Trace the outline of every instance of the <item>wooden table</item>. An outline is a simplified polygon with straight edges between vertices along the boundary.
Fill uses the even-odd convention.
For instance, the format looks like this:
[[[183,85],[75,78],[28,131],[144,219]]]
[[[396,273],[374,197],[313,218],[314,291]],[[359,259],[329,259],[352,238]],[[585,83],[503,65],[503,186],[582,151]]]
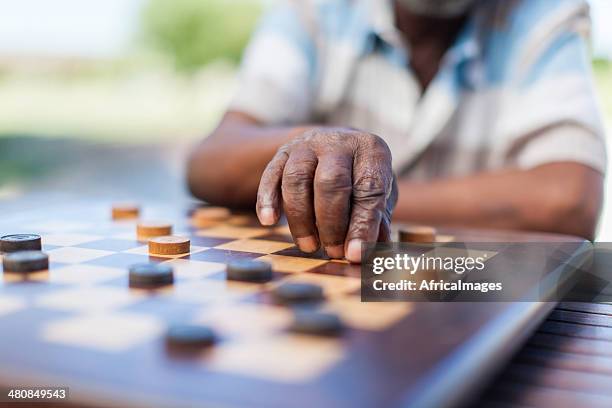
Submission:
[[[540,407],[597,407],[606,408],[612,406],[612,293],[608,287],[595,288],[591,281],[582,281],[576,288],[574,292],[569,294],[566,301],[560,303],[540,326],[493,383],[476,402],[474,406],[485,407],[517,407],[521,406]],[[600,244],[600,262],[597,266],[597,272],[609,282],[612,277],[609,244]],[[598,303],[572,301],[586,294],[597,295]]]

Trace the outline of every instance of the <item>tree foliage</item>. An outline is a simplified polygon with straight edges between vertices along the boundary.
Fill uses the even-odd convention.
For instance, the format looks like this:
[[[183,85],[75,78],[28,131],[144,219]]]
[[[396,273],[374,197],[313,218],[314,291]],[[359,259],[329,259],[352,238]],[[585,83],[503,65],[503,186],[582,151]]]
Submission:
[[[260,14],[262,4],[256,0],[150,0],[143,12],[143,27],[145,38],[157,48],[169,56],[174,62],[178,71],[190,72],[214,60],[223,59],[237,63]]]

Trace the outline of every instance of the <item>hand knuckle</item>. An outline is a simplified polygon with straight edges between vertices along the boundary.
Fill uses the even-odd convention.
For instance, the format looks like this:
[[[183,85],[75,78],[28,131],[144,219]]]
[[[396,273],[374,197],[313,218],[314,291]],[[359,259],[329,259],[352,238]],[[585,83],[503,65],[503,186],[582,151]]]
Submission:
[[[350,228],[349,235],[353,235],[362,236],[367,235],[368,231],[370,231],[372,227],[380,225],[381,216],[382,218],[381,212],[376,209],[368,210],[364,209],[354,216],[352,223]]]
[[[362,148],[364,148],[371,152],[374,152],[379,154],[390,155],[390,150],[387,144],[383,138],[377,135],[369,133],[364,133],[361,142]]]
[[[295,168],[285,170],[282,181],[282,186],[284,190],[289,189],[292,191],[302,191],[309,187],[310,182],[311,178],[311,172],[305,168],[297,167],[293,167]]]
[[[304,132],[301,137],[304,141],[308,142],[320,138],[324,133],[322,130],[318,129],[311,129],[309,130]]]
[[[354,192],[359,195],[363,197],[371,197],[386,196],[387,186],[384,178],[379,175],[373,174],[368,174],[360,177],[355,181],[354,188]]]
[[[282,171],[282,165],[276,161],[270,161],[272,162],[268,163],[262,175],[262,181],[267,182],[278,176]]]
[[[334,192],[346,190],[352,187],[351,173],[343,169],[338,168],[324,172],[323,172],[317,176],[316,182],[318,188],[324,192]]]

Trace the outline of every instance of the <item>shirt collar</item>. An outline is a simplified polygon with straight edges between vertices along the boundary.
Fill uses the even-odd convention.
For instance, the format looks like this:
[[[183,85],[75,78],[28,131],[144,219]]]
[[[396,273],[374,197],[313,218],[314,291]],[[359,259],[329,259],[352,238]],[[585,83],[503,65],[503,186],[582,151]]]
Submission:
[[[393,7],[393,0],[362,0],[361,3],[365,10],[371,32],[375,34],[388,43],[394,46],[403,46],[403,41],[400,34],[395,25],[395,21]]]
[[[367,21],[370,27],[370,32],[376,35],[386,42],[395,47],[401,47],[407,49],[399,31],[395,25],[393,0],[360,0],[360,6],[364,8]],[[481,53],[481,46],[479,39],[480,14],[476,10],[469,19],[454,44],[449,50],[446,57],[448,61],[454,64],[459,64],[479,57]]]

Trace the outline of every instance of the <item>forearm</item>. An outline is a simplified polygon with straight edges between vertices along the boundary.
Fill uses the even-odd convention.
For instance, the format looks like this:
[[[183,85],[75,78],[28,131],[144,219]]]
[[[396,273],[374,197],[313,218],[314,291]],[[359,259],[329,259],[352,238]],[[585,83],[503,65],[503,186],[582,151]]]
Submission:
[[[483,174],[463,178],[443,180],[426,183],[416,183],[409,180],[400,180],[399,186],[400,197],[394,215],[398,220],[437,224],[477,226],[481,227],[543,231],[571,234],[589,238],[593,236],[598,218],[602,199],[602,177],[597,173],[583,166],[571,164],[552,164],[528,171],[511,171]]]
[[[193,195],[210,203],[234,207],[251,207],[255,204],[258,185],[263,171],[280,146],[302,133],[308,128],[296,127],[281,127],[273,128],[260,126],[253,121],[237,114],[229,113],[215,131],[196,148],[189,161],[188,170],[188,177],[189,187]]]

